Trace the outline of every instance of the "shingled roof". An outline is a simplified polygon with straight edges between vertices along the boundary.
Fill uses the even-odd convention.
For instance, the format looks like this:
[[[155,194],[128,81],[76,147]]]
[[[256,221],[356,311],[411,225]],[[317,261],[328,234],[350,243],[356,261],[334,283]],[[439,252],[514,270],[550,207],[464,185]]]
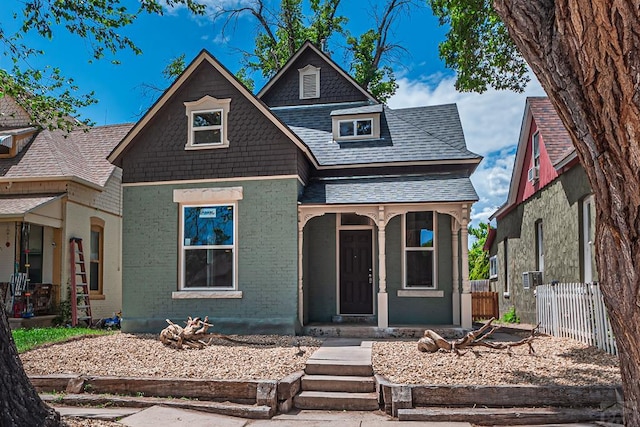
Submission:
[[[451,160],[478,160],[482,157],[467,150],[456,104],[401,109],[391,109],[385,106],[381,118],[380,138],[361,141],[334,141],[332,134],[332,115],[356,111],[368,110],[379,106],[370,106],[364,103],[351,103],[349,104],[327,104],[315,106],[272,108],[273,112],[298,135],[311,150],[321,166],[365,165],[374,163],[421,162]]]
[[[14,158],[6,159],[0,159],[0,180],[5,181],[14,179],[76,177],[100,187],[104,186],[115,168],[106,158],[111,151],[121,140],[131,128],[132,124],[108,125],[107,126],[93,127],[86,131],[82,129],[75,130],[67,135],[60,131],[42,130],[27,147]]]
[[[405,203],[477,201],[478,197],[469,178],[463,175],[451,174],[430,174],[428,175],[404,176],[374,176],[349,178],[345,177],[328,178],[312,180],[305,190],[301,203],[306,204],[350,204]]]
[[[528,100],[531,112],[537,126],[538,131],[541,133],[549,157],[553,165],[556,166],[571,153],[575,150],[570,137],[564,125],[550,101],[547,97],[530,97]]]

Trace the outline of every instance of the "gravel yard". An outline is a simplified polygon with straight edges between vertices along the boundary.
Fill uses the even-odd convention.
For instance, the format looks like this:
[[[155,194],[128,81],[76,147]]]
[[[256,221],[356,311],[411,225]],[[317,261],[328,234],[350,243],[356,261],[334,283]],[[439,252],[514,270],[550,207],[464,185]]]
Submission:
[[[322,342],[312,337],[270,336],[230,336],[245,343],[233,343],[217,338],[211,346],[201,350],[176,350],[163,346],[154,335],[117,334],[81,339],[35,349],[20,355],[28,374],[67,373],[106,376],[168,377],[226,379],[280,379],[293,372],[303,369],[307,360]],[[514,347],[512,357],[503,351],[479,347],[460,357],[452,353],[440,352],[434,354],[422,353],[417,350],[417,340],[403,341],[377,341],[373,347],[373,365],[375,372],[396,383],[446,385],[498,385],[502,384],[569,385],[617,384],[621,382],[617,357],[570,339],[541,336],[534,341],[535,355],[528,355],[528,346]]]
[[[375,342],[373,349],[373,366],[375,372],[384,376],[392,382],[404,384],[455,385],[572,385],[576,386],[620,384],[621,380],[617,357],[573,340],[546,336],[538,336],[533,344],[536,355],[528,355],[528,345],[514,347],[512,357],[504,351],[478,347],[462,356],[440,351],[436,353],[422,353],[417,350],[417,341],[393,341]]]
[[[279,379],[304,368],[306,361],[322,342],[313,338],[269,335],[249,336],[229,336],[244,343],[234,343],[219,339],[214,340],[212,345],[201,350],[188,349],[175,350],[165,346],[159,341],[156,335],[135,335],[123,333],[118,333],[111,335],[86,338],[47,346],[20,354],[26,373],[39,375],[59,373],[70,373],[103,376],[169,377],[223,379]],[[299,350],[296,343],[300,344]]]
[[[280,379],[291,373],[302,369],[310,356],[321,344],[320,340],[308,337],[274,336],[230,336],[245,343],[233,343],[219,339],[203,350],[174,350],[161,344],[155,335],[136,335],[117,333],[113,335],[85,338],[39,348],[19,355],[28,374],[66,373],[107,376],[172,377],[227,379]],[[512,357],[504,351],[478,347],[462,356],[440,351],[434,354],[422,353],[417,350],[417,340],[391,340],[374,342],[372,354],[374,371],[395,383],[442,385],[608,385],[621,383],[617,357],[608,354],[573,340],[541,336],[534,343],[535,355],[528,355],[528,346],[514,347]],[[64,418],[70,427],[114,427],[120,424],[105,421]]]

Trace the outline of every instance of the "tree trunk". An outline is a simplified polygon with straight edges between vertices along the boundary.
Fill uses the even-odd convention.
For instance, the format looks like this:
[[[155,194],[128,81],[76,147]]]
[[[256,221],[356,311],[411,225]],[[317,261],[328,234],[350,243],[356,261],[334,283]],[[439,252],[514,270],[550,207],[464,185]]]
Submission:
[[[623,0],[493,0],[495,9],[508,27],[511,36],[536,75],[571,135],[578,157],[588,177],[596,199],[596,260],[605,300],[618,346],[625,402],[624,409],[625,424],[640,427],[640,283],[640,140],[640,9],[635,2]]]
[[[0,425],[10,427],[30,427],[37,426],[50,427],[65,426],[57,412],[45,404],[40,398],[30,382],[25,372],[14,343],[4,308],[0,307],[0,414]]]

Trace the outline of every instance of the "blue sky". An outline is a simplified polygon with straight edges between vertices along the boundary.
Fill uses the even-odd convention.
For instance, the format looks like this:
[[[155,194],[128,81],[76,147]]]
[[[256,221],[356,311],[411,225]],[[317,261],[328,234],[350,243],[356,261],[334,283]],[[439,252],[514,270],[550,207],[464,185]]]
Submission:
[[[161,72],[171,59],[185,52],[188,62],[202,49],[207,49],[234,73],[240,68],[240,55],[237,49],[251,50],[257,25],[248,18],[240,18],[234,31],[228,30],[224,38],[221,34],[222,24],[205,17],[192,17],[183,9],[168,10],[165,16],[143,16],[124,31],[144,52],[140,55],[122,51],[116,56],[121,65],[112,65],[108,59],[90,63],[90,46],[83,40],[59,30],[50,41],[28,34],[24,41],[45,51],[45,56],[30,61],[30,65],[37,67],[47,65],[61,68],[63,74],[74,79],[83,92],[94,91],[99,103],[82,111],[82,115],[91,119],[98,125],[136,121],[160,94],[144,95],[141,85],[149,84],[164,88],[170,83],[162,79]],[[475,221],[484,220],[506,199],[526,96],[545,95],[535,78],[523,95],[510,92],[488,91],[482,94],[456,92],[454,88],[455,74],[447,69],[439,58],[437,45],[444,37],[445,32],[426,6],[401,17],[390,35],[394,43],[401,45],[405,50],[391,65],[394,69],[400,86],[397,92],[388,102],[391,109],[457,102],[468,148],[485,157],[472,178],[481,200],[474,205],[472,217]],[[340,12],[350,19],[346,27],[351,33],[358,35],[370,28],[372,7],[382,7],[382,0],[343,0]],[[13,12],[19,12],[23,2],[16,0],[3,0],[3,6],[0,10],[0,26],[8,35],[16,30],[17,23],[13,18]],[[329,44],[334,60],[348,71],[349,66],[340,50],[340,40],[332,39]],[[223,4],[238,5],[251,0],[204,0],[212,6]],[[6,57],[0,57],[0,67],[7,69],[10,65]],[[256,89],[260,89],[265,82],[256,78]]]

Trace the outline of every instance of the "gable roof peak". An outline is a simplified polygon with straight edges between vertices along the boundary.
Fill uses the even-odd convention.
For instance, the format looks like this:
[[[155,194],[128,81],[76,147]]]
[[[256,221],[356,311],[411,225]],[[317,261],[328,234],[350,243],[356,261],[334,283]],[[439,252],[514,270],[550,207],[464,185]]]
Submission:
[[[275,84],[291,67],[294,62],[306,51],[310,50],[316,54],[357,89],[368,99],[373,102],[378,103],[380,102],[369,92],[358,83],[355,80],[352,76],[341,67],[326,53],[309,40],[306,40],[302,45],[287,61],[269,81],[265,85],[257,94],[257,98],[261,99]]]
[[[117,166],[122,166],[121,158],[127,147],[133,140],[169,100],[187,81],[200,65],[206,62],[218,72],[262,113],[275,125],[307,156],[311,163],[317,166],[317,160],[303,141],[277,117],[273,114],[269,108],[248,89],[244,85],[241,81],[206,49],[202,49],[199,53],[138,121],[125,136],[122,140],[111,152],[107,157],[110,162]]]

